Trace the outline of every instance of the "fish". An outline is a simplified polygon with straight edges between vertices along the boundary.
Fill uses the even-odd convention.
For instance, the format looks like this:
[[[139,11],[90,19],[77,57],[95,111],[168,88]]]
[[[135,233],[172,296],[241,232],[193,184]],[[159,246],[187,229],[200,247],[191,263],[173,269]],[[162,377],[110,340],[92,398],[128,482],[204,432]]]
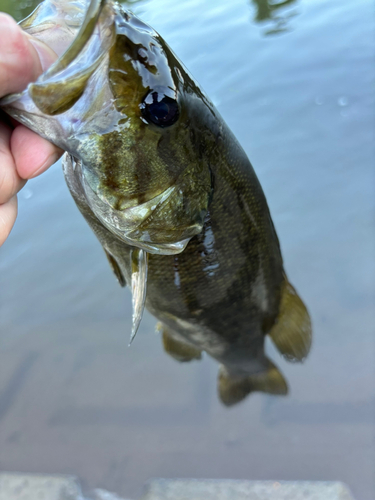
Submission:
[[[57,61],[23,92],[7,96],[0,101],[0,106],[11,116],[65,151],[63,170],[68,187],[80,211],[101,243],[110,265],[120,284],[131,288],[133,308],[132,342],[140,323],[145,306],[156,319],[165,351],[180,363],[195,360],[206,353],[219,363],[218,395],[224,405],[232,406],[256,391],[277,395],[287,395],[288,385],[281,372],[265,353],[265,337],[270,338],[282,356],[291,362],[302,362],[308,355],[312,340],[311,320],[306,307],[285,274],[279,242],[264,193],[247,155],[206,94],[160,35],[130,11],[112,0],[45,0],[19,25],[28,33],[49,45],[58,55]]]

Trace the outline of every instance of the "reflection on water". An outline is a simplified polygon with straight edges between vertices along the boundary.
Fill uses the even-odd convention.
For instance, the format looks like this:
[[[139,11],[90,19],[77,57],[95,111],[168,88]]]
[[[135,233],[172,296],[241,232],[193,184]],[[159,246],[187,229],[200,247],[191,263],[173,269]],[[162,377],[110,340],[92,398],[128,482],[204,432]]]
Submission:
[[[288,8],[296,3],[296,0],[285,0],[277,3],[267,0],[251,0],[257,9],[254,20],[259,23],[270,21],[272,26],[265,31],[265,35],[273,35],[282,33],[289,30],[289,20],[296,15],[296,11]]]
[[[20,198],[19,218],[9,240],[0,250],[0,469],[37,472],[78,474],[88,487],[102,487],[128,498],[138,498],[142,484],[150,477],[212,477],[217,478],[342,480],[349,484],[357,500],[375,499],[374,393],[374,230],[373,145],[374,129],[373,1],[302,0],[283,8],[304,12],[294,18],[295,29],[276,37],[259,37],[260,25],[249,16],[249,2],[242,0],[193,1],[154,0],[140,2],[133,7],[142,11],[142,18],[158,30],[218,105],[219,110],[247,152],[262,183],[280,239],[288,275],[308,305],[314,325],[314,345],[304,366],[287,364],[268,339],[264,350],[277,364],[292,388],[288,398],[277,398],[256,392],[232,409],[223,408],[216,395],[217,363],[208,358],[179,365],[162,351],[160,336],[154,334],[154,318],[145,315],[135,343],[127,350],[131,321],[131,296],[121,292],[110,273],[99,244],[79,214],[65,186],[60,164],[29,184]],[[0,1],[2,7],[13,10],[16,3]]]

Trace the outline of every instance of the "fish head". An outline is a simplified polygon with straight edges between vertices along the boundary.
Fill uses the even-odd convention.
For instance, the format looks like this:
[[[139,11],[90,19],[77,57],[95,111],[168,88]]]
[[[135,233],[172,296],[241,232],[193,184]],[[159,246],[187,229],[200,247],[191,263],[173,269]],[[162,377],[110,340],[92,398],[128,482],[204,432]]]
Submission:
[[[45,0],[31,16],[21,23],[24,30],[48,44],[60,57],[53,66],[23,92],[6,97],[0,104],[7,112],[30,128],[68,152],[77,159],[75,173],[80,179],[89,206],[99,220],[114,234],[125,242],[153,253],[170,254],[182,252],[190,239],[201,231],[213,192],[213,180],[209,153],[216,148],[220,124],[214,107],[165,42],[152,28],[118,4],[109,0],[74,1],[60,0]]]

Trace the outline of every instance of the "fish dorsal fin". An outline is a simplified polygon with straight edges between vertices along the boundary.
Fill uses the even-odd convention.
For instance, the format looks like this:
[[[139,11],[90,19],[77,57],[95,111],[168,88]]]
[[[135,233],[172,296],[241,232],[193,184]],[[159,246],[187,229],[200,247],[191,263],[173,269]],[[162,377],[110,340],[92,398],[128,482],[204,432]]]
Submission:
[[[267,360],[268,367],[264,371],[250,375],[242,375],[232,374],[222,365],[219,370],[218,379],[218,390],[220,399],[225,406],[231,406],[240,402],[248,395],[253,392],[262,392],[275,395],[286,395],[288,392],[288,386],[283,376],[277,367],[271,361]]]
[[[270,331],[269,335],[280,353],[289,361],[296,362],[300,362],[304,360],[309,352],[312,340],[312,331],[311,322],[308,311],[293,286],[285,278],[285,282],[283,286],[279,314],[276,322]]]
[[[129,345],[131,344],[135,337],[141,321],[144,309],[146,297],[147,285],[148,259],[148,254],[144,249],[134,248],[131,254],[131,270],[132,268],[131,280],[132,302],[133,306],[132,331]]]

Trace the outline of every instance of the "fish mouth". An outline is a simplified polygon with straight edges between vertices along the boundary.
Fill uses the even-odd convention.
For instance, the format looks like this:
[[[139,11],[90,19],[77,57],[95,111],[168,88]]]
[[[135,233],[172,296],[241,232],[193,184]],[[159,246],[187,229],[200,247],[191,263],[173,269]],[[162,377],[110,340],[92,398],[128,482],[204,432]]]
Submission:
[[[82,0],[74,1],[68,0],[50,0],[41,2],[34,11],[26,18],[19,23],[20,27],[27,33],[43,42],[51,48],[58,56],[62,56],[71,45],[83,23],[85,14],[88,9],[88,0]]]
[[[114,19],[116,11],[115,4],[110,0],[77,0],[73,2],[66,0],[44,0],[31,15],[20,23],[21,28],[27,33],[48,45],[57,55],[58,59],[34,82],[30,83],[23,92],[9,95],[0,100],[0,105],[12,115],[12,108],[17,108],[22,111],[36,114],[41,112],[48,116],[54,116],[62,113],[71,108],[83,94],[87,82],[99,66],[113,42],[114,34]],[[15,116],[18,120],[22,122],[22,116]]]
[[[166,232],[159,238],[152,233],[147,229],[147,219],[159,208],[164,204],[167,203],[177,188],[172,186],[145,203],[122,210],[113,209],[109,204],[104,201],[93,191],[84,174],[84,166],[81,161],[70,155],[66,155],[64,162],[64,173],[67,178],[74,176],[79,182],[84,194],[86,200],[90,208],[101,223],[113,234],[119,238],[125,243],[131,246],[140,248],[152,254],[167,255],[172,255],[180,253],[185,249],[191,238],[201,230],[201,224],[193,224],[189,227],[179,228]],[[139,226],[146,226],[143,229]]]

